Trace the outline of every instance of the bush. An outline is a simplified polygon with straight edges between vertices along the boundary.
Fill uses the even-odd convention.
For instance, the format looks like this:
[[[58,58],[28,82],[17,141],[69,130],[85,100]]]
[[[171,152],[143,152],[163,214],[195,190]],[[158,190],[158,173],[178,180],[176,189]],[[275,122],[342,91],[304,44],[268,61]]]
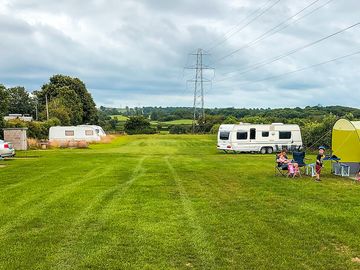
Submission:
[[[171,134],[186,134],[191,132],[191,126],[185,125],[172,125],[171,127],[170,125],[169,132]]]
[[[211,129],[210,132],[212,134],[217,134],[220,127],[220,124],[214,124]]]
[[[151,128],[149,120],[145,118],[142,116],[132,116],[134,117],[130,117],[126,122],[124,128],[125,128],[125,132],[130,135],[137,134],[152,134],[156,133],[156,130],[153,128]]]
[[[27,134],[29,138],[42,139],[47,139],[48,137],[50,127],[58,125],[60,125],[60,121],[55,118],[53,118],[48,121],[42,122],[37,121],[27,122],[16,119],[8,121],[5,124],[6,128],[28,128]]]

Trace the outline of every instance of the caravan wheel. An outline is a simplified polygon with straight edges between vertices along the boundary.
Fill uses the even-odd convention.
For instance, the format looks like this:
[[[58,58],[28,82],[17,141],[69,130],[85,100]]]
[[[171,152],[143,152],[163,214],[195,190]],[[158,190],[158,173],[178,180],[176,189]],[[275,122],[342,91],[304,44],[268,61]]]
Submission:
[[[266,154],[267,150],[264,146],[262,149],[261,147],[260,153],[262,154]]]
[[[274,153],[273,152],[273,148],[272,147],[268,147],[267,149],[267,153],[270,154]]]

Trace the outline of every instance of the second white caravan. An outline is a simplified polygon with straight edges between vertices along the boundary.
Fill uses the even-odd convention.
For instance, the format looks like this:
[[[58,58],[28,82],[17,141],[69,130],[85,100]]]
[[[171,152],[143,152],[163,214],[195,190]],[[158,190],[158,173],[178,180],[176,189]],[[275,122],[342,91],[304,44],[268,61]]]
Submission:
[[[85,126],[54,126],[49,129],[49,140],[52,141],[84,141],[91,142],[100,141],[101,137],[99,133],[97,132],[95,127],[91,126]]]
[[[263,154],[268,153],[272,153],[275,151],[285,148],[292,150],[302,147],[302,140],[300,128],[298,125],[291,125],[279,123],[267,124],[255,124],[241,123],[237,125],[221,125],[218,132],[218,142],[217,147],[219,150],[239,152],[259,152]]]

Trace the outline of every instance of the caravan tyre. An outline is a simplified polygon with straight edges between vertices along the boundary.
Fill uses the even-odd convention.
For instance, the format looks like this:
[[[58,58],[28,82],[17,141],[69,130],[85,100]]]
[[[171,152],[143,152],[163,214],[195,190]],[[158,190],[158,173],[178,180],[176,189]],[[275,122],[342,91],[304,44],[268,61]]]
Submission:
[[[261,147],[260,153],[262,154],[266,154],[267,150],[264,146],[262,149]]]
[[[267,148],[267,152],[268,154],[272,154],[273,153],[273,149],[274,148],[271,147]]]

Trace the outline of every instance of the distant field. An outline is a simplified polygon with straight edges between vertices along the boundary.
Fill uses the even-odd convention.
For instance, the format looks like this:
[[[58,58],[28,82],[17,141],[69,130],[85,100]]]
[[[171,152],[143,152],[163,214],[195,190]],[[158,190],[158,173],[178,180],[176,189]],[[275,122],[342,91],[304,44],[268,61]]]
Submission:
[[[179,125],[192,125],[192,119],[179,119],[181,120],[165,121],[166,122],[151,121],[151,125],[157,125],[159,124],[164,126]]]
[[[127,117],[123,115],[111,115],[112,120],[113,119],[117,119],[119,121],[124,121],[128,120],[128,117]]]
[[[163,122],[159,122],[162,124],[171,125],[192,125],[192,121],[194,120],[191,119],[181,119],[177,120]]]
[[[168,121],[163,122],[157,121],[151,121],[151,124],[154,125],[160,124],[167,125],[191,125],[192,123],[192,119],[178,119],[180,120]],[[125,121],[129,118],[123,115],[111,115],[111,118],[116,119],[119,121]]]
[[[0,269],[287,269],[360,269],[360,210],[359,203],[360,185],[331,175],[327,166],[321,183],[316,183],[308,177],[292,180],[274,176],[274,156],[251,154],[222,154],[216,150],[215,136],[197,135],[120,136],[110,144],[96,144],[87,149],[70,149],[18,152],[19,158],[0,162],[0,189]]]

